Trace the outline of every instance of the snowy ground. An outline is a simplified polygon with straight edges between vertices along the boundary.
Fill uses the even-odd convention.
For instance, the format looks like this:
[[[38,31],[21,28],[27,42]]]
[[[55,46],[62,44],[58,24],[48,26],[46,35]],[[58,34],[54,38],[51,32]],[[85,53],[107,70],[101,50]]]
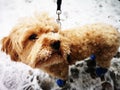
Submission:
[[[62,3],[62,12],[61,17],[62,29],[70,28],[76,26],[81,26],[85,24],[91,23],[102,22],[110,24],[116,27],[120,32],[120,0],[64,0]],[[9,56],[7,56],[2,52],[0,52],[0,90],[43,90],[50,90],[50,88],[53,90],[61,90],[55,83],[54,85],[55,81],[53,79],[49,78],[49,76],[41,71],[31,69],[30,67],[20,63],[11,62],[9,58]],[[1,39],[9,33],[11,29],[20,17],[29,16],[33,14],[35,12],[47,12],[56,19],[57,19],[56,10],[56,0],[0,0],[0,29],[1,27],[0,34],[0,39]],[[71,87],[77,87],[77,89],[69,89],[72,90],[93,90],[93,88],[90,88],[91,86],[87,88],[82,89],[83,86],[77,86],[81,84],[72,84]],[[110,70],[116,71],[116,72],[120,78],[119,65],[118,63],[118,67],[113,68]],[[120,89],[120,82],[117,82],[117,84]],[[94,81],[94,83],[99,82],[99,78],[98,81]],[[120,58],[116,60],[116,62],[118,61],[119,62]],[[49,86],[48,87],[46,83],[48,83]],[[119,78],[116,79],[120,80]]]

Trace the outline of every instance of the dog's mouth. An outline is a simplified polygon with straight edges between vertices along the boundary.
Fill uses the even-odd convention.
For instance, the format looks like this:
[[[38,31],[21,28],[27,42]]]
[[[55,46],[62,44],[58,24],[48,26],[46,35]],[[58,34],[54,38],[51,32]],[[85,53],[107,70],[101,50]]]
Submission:
[[[69,63],[65,62],[64,58],[60,55],[60,51],[59,53],[55,53],[51,54],[51,57],[48,57],[45,61],[41,62],[41,60],[36,63],[35,67],[38,68],[39,68],[51,75],[57,77],[64,79],[66,79],[68,74],[68,64]]]
[[[56,50],[51,53],[51,51],[48,55],[47,53],[46,56],[41,59],[41,58],[37,60],[36,65],[35,63],[35,67],[39,68],[53,65],[57,64],[62,63],[70,64],[71,58],[70,54],[63,55],[62,51],[59,49],[60,50]]]
[[[37,60],[35,67],[39,67],[50,66],[51,65],[60,63],[65,61],[63,57],[60,52],[53,52],[53,53],[49,55],[45,55],[47,56],[45,57],[41,59],[41,58]]]

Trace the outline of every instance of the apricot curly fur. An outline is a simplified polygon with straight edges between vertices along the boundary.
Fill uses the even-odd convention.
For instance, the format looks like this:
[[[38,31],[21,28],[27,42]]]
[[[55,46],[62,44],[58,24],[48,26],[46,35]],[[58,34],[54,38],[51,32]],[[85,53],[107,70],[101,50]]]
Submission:
[[[12,60],[22,62],[34,68],[38,68],[43,70],[49,74],[56,77],[63,79],[67,79],[68,75],[68,71],[69,65],[74,64],[77,60],[82,60],[88,57],[92,54],[96,55],[97,66],[98,65],[105,68],[109,68],[111,60],[116,53],[120,45],[120,34],[115,28],[110,25],[100,23],[88,25],[81,27],[65,30],[60,30],[59,26],[55,21],[55,20],[50,17],[46,14],[41,14],[43,15],[36,15],[33,17],[26,18],[28,17],[26,17],[21,20],[20,21],[17,25],[15,25],[9,35],[2,39],[2,49],[0,49],[8,54],[9,54]]]

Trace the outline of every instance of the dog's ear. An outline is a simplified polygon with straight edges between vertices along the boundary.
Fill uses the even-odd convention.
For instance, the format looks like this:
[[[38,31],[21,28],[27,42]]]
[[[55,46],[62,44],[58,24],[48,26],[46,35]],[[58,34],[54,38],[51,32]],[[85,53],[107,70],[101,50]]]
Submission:
[[[2,46],[1,50],[5,52],[7,53],[5,54],[9,54],[10,50],[11,52],[12,44],[9,37],[4,37],[1,42],[2,42]]]
[[[18,61],[18,55],[14,48],[13,49],[12,42],[9,36],[8,37],[4,37],[1,42],[2,43],[2,47],[1,50],[5,52],[5,53],[10,55],[11,59],[15,61]]]

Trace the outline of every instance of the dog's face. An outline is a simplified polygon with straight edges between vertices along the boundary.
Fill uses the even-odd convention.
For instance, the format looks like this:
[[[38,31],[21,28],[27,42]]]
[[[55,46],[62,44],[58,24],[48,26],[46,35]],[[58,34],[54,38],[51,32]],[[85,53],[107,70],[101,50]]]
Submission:
[[[70,50],[68,41],[65,37],[61,36],[58,32],[59,28],[57,24],[51,19],[46,16],[38,18],[30,18],[27,20],[25,20],[14,27],[12,33],[11,31],[10,35],[2,39],[2,50],[4,51],[11,56],[11,59],[15,61],[20,61],[35,68],[39,68],[45,71],[51,75],[54,76],[64,79],[67,78],[68,72],[68,65],[67,58],[70,53]]]

